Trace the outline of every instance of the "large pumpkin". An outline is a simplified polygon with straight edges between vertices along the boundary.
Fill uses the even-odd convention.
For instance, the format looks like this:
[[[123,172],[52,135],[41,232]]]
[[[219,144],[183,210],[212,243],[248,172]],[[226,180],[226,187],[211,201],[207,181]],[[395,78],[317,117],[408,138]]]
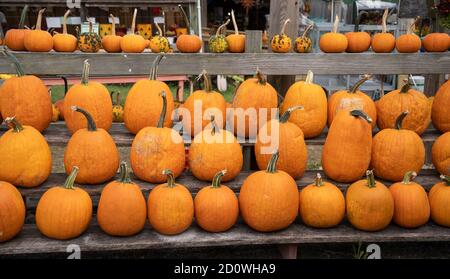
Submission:
[[[266,170],[254,172],[246,178],[240,190],[239,201],[241,214],[246,224],[256,231],[269,232],[284,229],[294,222],[298,212],[299,204],[299,197],[297,185],[295,181],[290,175],[283,171],[277,170],[276,166],[279,154],[275,151],[268,165]]]
[[[67,17],[70,13],[70,9],[69,8],[64,15],[63,20],[63,33],[61,34],[55,34],[53,37],[53,42],[54,50],[58,52],[73,52],[76,50],[77,46],[77,39],[76,37],[72,35],[67,33]]]
[[[271,48],[272,52],[279,53],[286,53],[290,51],[292,42],[291,38],[285,34],[285,30],[287,26],[287,25],[290,21],[290,19],[286,19],[283,24],[280,33],[273,36],[271,40]]]
[[[422,42],[423,47],[424,47],[427,52],[447,52],[450,46],[449,41],[450,43],[450,36],[446,33],[431,33],[427,35],[426,35]]]
[[[234,10],[231,10],[231,16],[234,28],[235,33],[231,34],[226,37],[226,40],[228,44],[228,48],[229,52],[234,53],[241,53],[245,51],[245,35],[239,33],[238,27],[235,18]]]
[[[387,32],[387,23],[386,23],[388,15],[388,9],[385,9],[382,19],[382,31],[381,33],[377,33],[373,36],[371,46],[372,46],[372,50],[377,53],[389,53],[393,51],[395,47],[395,42],[396,40],[393,34]]]
[[[447,81],[441,86],[435,95],[433,100],[431,116],[433,124],[439,131],[444,132],[450,132],[450,81]]]
[[[218,27],[215,35],[211,36],[208,42],[208,47],[211,53],[222,53],[228,50],[228,44],[225,36],[221,33],[223,28],[227,25],[229,24],[230,20],[228,19],[227,21]]]
[[[429,194],[429,199],[431,214],[431,219],[436,223],[442,226],[450,227],[450,206],[449,208],[450,200],[450,176],[446,175],[441,175],[442,182],[436,184],[430,189]]]
[[[369,166],[371,158],[372,140],[371,118],[367,114],[360,110],[343,110],[337,114],[328,132],[322,152],[322,164],[325,174],[330,178],[339,182],[354,182],[364,175],[365,171]]]
[[[336,13],[336,16],[333,27],[332,31],[328,33],[323,34],[320,38],[319,42],[319,46],[322,51],[326,53],[341,53],[345,51],[347,49],[348,45],[348,40],[346,36],[338,32],[339,21],[339,17]]]
[[[0,137],[0,181],[5,181],[13,184],[17,186],[30,187],[34,187],[40,185],[47,179],[50,174],[52,166],[52,160],[50,148],[42,134],[31,126],[22,125],[13,117],[6,117],[5,122],[12,127]]]
[[[7,241],[15,237],[22,229],[25,220],[25,216],[26,212],[25,205],[22,197],[20,193],[15,186],[7,182],[1,181],[0,182],[0,243]]]
[[[136,24],[137,9],[135,8],[134,10],[131,27],[131,32],[123,37],[121,40],[120,45],[123,52],[128,53],[139,53],[143,52],[146,47],[146,40],[140,35],[134,33]]]
[[[102,38],[102,44],[103,48],[106,51],[110,53],[115,53],[120,52],[122,51],[121,47],[121,43],[122,37],[117,35],[116,36],[115,19],[114,15],[110,14],[111,21],[112,23],[111,30],[111,34],[107,35]]]
[[[29,6],[25,5],[21,13],[19,24],[17,29],[9,29],[6,33],[4,38],[4,42],[7,47],[12,50],[17,51],[22,51],[26,50],[24,44],[24,40],[25,34],[28,30],[24,29],[25,20]]]
[[[447,132],[437,138],[432,147],[432,161],[437,171],[441,173],[446,175],[450,175],[450,132]]]
[[[363,31],[359,31],[359,25],[361,14],[359,14],[356,19],[356,23],[353,32],[349,32],[345,33],[345,37],[346,36],[348,41],[348,45],[346,51],[346,52],[353,53],[359,53],[364,52],[369,50],[371,43],[371,37],[369,33]]]
[[[24,45],[27,50],[33,52],[47,52],[53,49],[53,39],[51,35],[46,31],[41,30],[42,16],[46,8],[39,10],[37,21],[36,25],[34,30],[27,31],[24,40]]]
[[[186,26],[188,30],[188,34],[183,34],[178,37],[176,43],[177,48],[180,52],[185,53],[195,53],[199,52],[202,47],[202,41],[199,36],[196,35],[191,33],[191,28],[190,23],[184,10],[182,6],[178,5],[181,12],[183,16]]]
[[[88,32],[85,32],[79,35],[78,44],[78,49],[83,52],[94,53],[98,52],[102,46],[101,39],[98,33],[97,33],[93,31],[92,23],[93,22],[89,21],[89,27]]]
[[[415,53],[419,51],[421,47],[422,43],[420,37],[417,35],[413,33],[413,31],[417,21],[418,21],[419,17],[416,18],[416,19],[411,25],[408,29],[406,34],[400,35],[402,36],[397,37],[396,42],[396,48],[399,53]]]

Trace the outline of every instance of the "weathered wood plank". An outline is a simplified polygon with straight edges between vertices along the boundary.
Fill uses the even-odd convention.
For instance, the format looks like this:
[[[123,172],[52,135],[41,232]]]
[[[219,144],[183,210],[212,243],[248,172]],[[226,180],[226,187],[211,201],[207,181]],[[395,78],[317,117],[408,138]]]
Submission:
[[[122,5],[131,6],[129,5],[138,6],[147,5],[180,4],[189,4],[196,3],[196,0],[135,0],[131,1],[123,0],[82,0],[81,2],[83,5],[90,6],[100,5],[105,6],[118,6],[116,5],[124,6]],[[67,6],[67,2],[64,0],[10,0],[0,0],[0,6],[22,6],[26,4],[33,6],[45,5],[54,6]]]

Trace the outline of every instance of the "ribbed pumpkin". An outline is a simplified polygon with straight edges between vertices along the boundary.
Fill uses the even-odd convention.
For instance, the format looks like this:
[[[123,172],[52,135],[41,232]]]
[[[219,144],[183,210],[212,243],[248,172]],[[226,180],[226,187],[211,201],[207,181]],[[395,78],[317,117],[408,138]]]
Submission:
[[[24,125],[29,125],[41,132],[49,126],[52,118],[52,106],[51,99],[46,86],[42,80],[35,76],[31,75],[25,75],[22,67],[15,57],[7,51],[4,52],[8,55],[14,63],[17,71],[17,77],[12,77],[4,81],[0,89],[0,102],[1,114],[3,118],[10,117],[14,117]]]
[[[232,227],[236,222],[239,215],[239,207],[238,200],[235,193],[228,187],[221,184],[221,178],[226,174],[226,170],[222,170],[215,174],[211,185],[202,188],[197,194],[194,199],[195,217],[197,224],[203,229],[209,232],[217,233],[226,231]]]
[[[328,127],[330,127],[333,121],[336,114],[341,110],[348,110],[357,109],[362,110],[368,114],[372,120],[372,127],[376,126],[377,115],[377,111],[376,106],[373,100],[368,95],[358,89],[365,82],[372,77],[369,75],[364,75],[364,77],[354,84],[350,90],[342,90],[338,91],[331,95],[328,101]]]
[[[180,52],[185,53],[195,53],[199,52],[202,47],[202,41],[199,36],[196,35],[191,33],[191,28],[190,23],[184,10],[182,6],[178,5],[183,17],[186,24],[186,28],[188,29],[188,34],[183,34],[178,37],[176,43],[177,48]]]
[[[159,33],[158,32],[159,35],[152,36],[149,43],[149,46],[152,52],[157,53],[166,53],[170,51],[170,44],[168,40],[164,35],[158,23],[155,23]]]
[[[304,109],[300,106],[295,106],[290,108],[283,113],[279,120],[275,119],[269,121],[260,129],[255,145],[255,156],[259,169],[263,170],[268,164],[275,149],[279,149],[279,158],[277,162],[277,169],[287,172],[291,176],[296,179],[302,177],[306,168],[307,162],[307,148],[304,139],[303,131],[293,123],[289,122],[288,121],[293,110]]]
[[[289,121],[297,125],[303,132],[305,138],[312,138],[320,135],[327,124],[327,97],[325,92],[321,86],[313,83],[313,73],[309,70],[305,81],[300,81],[295,83],[288,89],[283,102],[280,107],[281,113],[285,112],[291,107],[300,105],[305,109],[299,110],[293,112],[289,119]]]
[[[27,31],[24,40],[24,45],[27,50],[33,52],[47,52],[53,49],[53,39],[51,35],[46,31],[41,30],[42,16],[45,10],[45,8],[39,11],[36,25],[34,30]]]
[[[310,31],[313,27],[313,25],[311,23],[305,30],[301,36],[296,39],[294,43],[294,50],[298,53],[307,53],[311,52],[313,44],[311,39],[308,35],[307,37],[308,31]]]
[[[24,45],[24,41],[25,33],[28,32],[26,29],[24,29],[25,20],[29,6],[25,5],[21,13],[19,24],[17,29],[9,29],[6,33],[4,39],[4,44],[10,49],[16,51],[22,51],[26,50]]]
[[[433,124],[439,131],[444,132],[450,132],[450,81],[447,81],[441,86],[435,95],[433,100],[431,116]]]
[[[129,174],[126,162],[121,162],[120,167],[120,176],[119,180],[108,183],[102,190],[97,211],[97,218],[100,228],[109,235],[118,236],[131,236],[141,231],[144,227],[147,217],[147,207],[146,202],[139,185],[133,183],[129,175]]]
[[[391,193],[387,187],[381,183],[375,180],[372,170],[367,172],[366,174],[367,178],[358,181],[349,186],[346,193],[346,208],[347,218],[352,225],[359,230],[368,231],[378,231],[387,227],[393,218],[394,212],[394,200]]]
[[[73,52],[76,50],[77,46],[77,39],[76,37],[72,35],[67,33],[67,17],[70,13],[70,9],[69,8],[64,15],[63,20],[63,33],[61,34],[55,34],[53,37],[53,47],[55,51],[60,52]]]
[[[44,137],[34,127],[23,125],[13,117],[6,117],[5,122],[12,127],[0,137],[0,181],[5,181],[13,184],[17,186],[28,187],[33,187],[38,186],[44,182],[50,174],[52,165],[52,160],[50,148]]]
[[[143,79],[136,82],[129,91],[124,104],[124,122],[126,127],[131,133],[136,134],[142,129],[146,127],[156,127],[160,118],[160,113],[163,107],[163,101],[160,95],[162,91],[166,92],[166,100],[167,104],[164,124],[163,122],[164,127],[171,127],[172,123],[171,117],[174,107],[174,101],[170,89],[166,83],[157,80],[157,70],[159,64],[164,57],[160,55],[155,58],[148,79]]]
[[[359,31],[359,25],[361,14],[359,14],[356,19],[356,21],[353,32],[349,32],[345,33],[345,37],[346,36],[348,41],[348,45],[346,49],[346,52],[353,53],[359,53],[364,52],[369,50],[371,43],[371,37],[369,33],[363,31]]]
[[[326,53],[341,53],[345,51],[347,49],[348,45],[348,40],[346,36],[338,32],[339,21],[339,17],[336,13],[336,16],[333,27],[332,31],[328,33],[323,34],[320,38],[319,42],[319,46],[322,51]]]
[[[300,191],[299,200],[299,212],[302,220],[306,225],[317,228],[329,228],[337,226],[343,220],[345,213],[345,199],[343,194],[340,189],[333,184],[322,180],[321,175],[318,173],[313,184],[308,185]]]
[[[228,50],[228,44],[225,36],[221,33],[223,28],[227,25],[229,24],[230,20],[228,19],[227,21],[218,27],[215,35],[211,36],[208,42],[208,47],[211,53],[222,53]]]
[[[431,219],[436,223],[442,226],[450,227],[450,176],[445,175],[441,175],[442,182],[436,184],[430,189],[429,194],[429,199],[431,214]]]
[[[273,36],[271,40],[271,48],[272,52],[279,53],[286,53],[290,51],[292,42],[291,38],[285,34],[285,32],[287,25],[290,21],[290,19],[286,19],[283,24],[280,33]]]
[[[400,35],[402,36],[397,37],[396,42],[396,48],[399,53],[415,53],[419,51],[421,47],[422,43],[420,37],[413,33],[413,30],[417,21],[418,21],[419,17],[416,18],[416,19],[411,25],[408,29],[406,34]]]
[[[26,211],[24,202],[22,197],[20,193],[15,186],[7,182],[1,181],[0,182],[0,243],[7,241],[15,237],[22,229],[25,219]]]
[[[393,221],[398,225],[405,228],[414,228],[422,226],[428,222],[430,215],[430,207],[427,193],[422,186],[412,181],[417,175],[415,172],[409,171],[405,173],[403,181],[394,184],[389,187],[389,189],[394,199],[394,212]]]
[[[192,223],[194,215],[194,203],[191,194],[187,188],[183,185],[175,183],[174,173],[167,169],[161,173],[167,176],[167,183],[159,185],[152,189],[149,195],[148,202],[148,217],[151,225],[154,230],[162,234],[173,235],[181,233],[190,227]]]
[[[55,186],[46,191],[39,200],[36,210],[36,223],[37,227],[42,234],[50,238],[62,240],[71,239],[80,236],[87,228],[91,220],[92,214],[92,201],[88,193],[84,189],[73,186],[77,174],[78,168],[74,167],[72,172],[66,179],[64,186]]]
[[[444,52],[448,51],[449,47],[450,37],[447,33],[431,33],[427,35],[426,35],[422,42],[423,47],[424,47],[427,52]]]
[[[385,9],[382,19],[382,31],[381,33],[377,33],[373,36],[371,46],[372,46],[372,50],[377,53],[390,53],[394,50],[395,46],[395,42],[396,40],[393,34],[387,32],[387,25],[388,9]]]
[[[228,51],[232,53],[243,53],[245,50],[245,35],[241,34],[239,34],[239,32],[235,17],[234,10],[231,10],[231,16],[234,28],[235,33],[231,34],[226,37],[226,40],[228,44]]]
[[[376,104],[378,118],[377,119],[377,124],[380,129],[393,128],[395,127],[396,120],[399,114],[406,110],[410,112],[403,122],[402,128],[412,130],[420,135],[424,132],[431,122],[430,113],[430,106],[427,98],[423,93],[413,89],[411,89],[409,83],[406,83],[402,88],[392,91],[384,95]]]
[[[374,173],[376,176],[386,180],[395,181],[401,181],[404,174],[408,171],[412,171],[419,172],[421,169],[425,161],[425,147],[421,138],[413,131],[402,128],[403,119],[408,115],[407,111],[400,113],[396,121],[396,126],[394,129],[388,128],[382,130],[375,135],[373,139],[372,150],[371,167],[374,168]]]
[[[89,73],[90,65],[86,59],[84,62],[82,75],[80,84],[73,85],[68,91],[64,99],[64,116],[67,127],[73,133],[82,128],[87,128],[87,123],[85,117],[81,114],[72,111],[72,106],[77,106],[89,111],[95,122],[98,128],[101,128],[107,131],[109,130],[112,124],[112,102],[107,88],[99,82],[93,81],[89,81]]]
[[[162,91],[161,96],[163,105],[160,114],[160,118],[156,127],[146,127],[140,130],[133,141],[130,152],[130,158],[131,166],[135,175],[142,180],[154,183],[160,183],[166,180],[165,176],[162,172],[169,167],[172,171],[174,176],[177,177],[181,174],[185,166],[185,151],[183,139],[178,132],[170,128],[164,127],[163,123],[165,118],[167,104],[165,91]]]
[[[99,51],[102,46],[101,39],[98,33],[94,32],[92,27],[93,23],[89,20],[88,21],[89,27],[88,32],[85,32],[79,35],[78,42],[78,49],[83,52],[91,53],[95,53]]]
[[[117,35],[116,36],[115,19],[114,15],[110,14],[110,16],[112,24],[111,30],[111,34],[107,35],[102,38],[102,45],[104,50],[110,53],[117,53],[122,51],[121,47],[121,43],[122,37]]]
[[[322,152],[322,164],[325,174],[333,180],[340,182],[354,182],[364,175],[365,171],[369,166],[371,158],[372,140],[371,119],[367,114],[360,110],[343,110],[337,114],[328,132]]]
[[[447,132],[437,138],[432,147],[432,160],[435,167],[437,171],[445,175],[450,175],[450,132]]]
[[[75,181],[84,184],[98,184],[109,180],[115,176],[119,163],[119,153],[112,137],[102,128],[97,129],[96,123],[89,112],[79,107],[73,106],[72,110],[83,115],[87,121],[87,128],[79,129],[73,134],[68,143],[64,156],[64,165],[67,174],[70,174],[75,166],[79,167],[79,172]]]
[[[137,10],[135,7],[133,14],[132,23],[130,31],[130,33],[124,36],[121,40],[120,45],[123,52],[128,53],[139,53],[143,52],[146,47],[146,41],[141,35],[135,34],[136,18],[137,14]]]

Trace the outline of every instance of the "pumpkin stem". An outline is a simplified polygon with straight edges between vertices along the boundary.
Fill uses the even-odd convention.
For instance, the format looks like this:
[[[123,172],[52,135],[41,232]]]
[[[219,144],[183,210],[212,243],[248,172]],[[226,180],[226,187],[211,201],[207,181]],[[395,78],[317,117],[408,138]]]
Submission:
[[[440,175],[440,179],[444,181],[447,185],[448,186],[450,186],[450,176],[442,174]]]
[[[62,81],[63,79],[64,85],[64,96],[66,96],[68,89],[68,82],[66,77],[65,76],[61,76]]]
[[[129,173],[129,170],[126,162],[124,161],[123,160],[120,164],[120,172],[119,174],[120,176],[118,181],[121,183],[132,183]]]
[[[178,6],[183,16],[186,26],[186,27],[188,30],[188,34],[190,34],[191,30],[191,28],[189,20],[185,11],[183,7],[179,4]]]
[[[19,22],[18,29],[24,29],[25,20],[29,6],[27,5],[25,5],[21,13],[20,20]]]
[[[235,35],[239,35],[239,32],[235,17],[234,10],[231,10],[231,14],[232,22],[234,27],[235,33]]]
[[[157,79],[157,75],[158,67],[162,60],[162,59],[166,57],[163,55],[159,55],[154,59],[150,72],[149,79],[151,80],[155,80]]]
[[[376,185],[376,183],[374,175],[373,170],[367,170],[366,172],[367,182],[367,186],[370,188],[374,188]]]
[[[20,76],[24,76],[25,74],[22,66],[16,57],[5,48],[1,51],[9,58],[10,58],[15,66],[17,75],[20,77]]]
[[[319,187],[324,185],[322,178],[320,173],[317,173],[316,176],[314,185]]]
[[[135,32],[136,20],[137,12],[137,8],[135,8],[133,14],[132,22],[131,27],[131,34],[134,34]]]
[[[212,114],[210,117],[210,121],[212,126],[211,133],[212,136],[214,136],[216,132],[220,131],[219,130],[219,127],[217,125],[215,121],[215,116]]]
[[[407,34],[412,34],[414,30],[415,26],[421,17],[419,16],[417,16],[414,21],[409,27],[407,31]]]
[[[111,22],[112,26],[111,31],[112,36],[116,36],[115,23],[115,18],[113,14],[110,14]]]
[[[222,29],[223,28],[227,25],[229,24],[230,20],[229,18],[226,22],[219,26],[216,32],[216,37],[217,37],[219,36]]]
[[[313,24],[308,25],[307,27],[304,31],[301,37],[304,39],[309,31],[313,28]]]
[[[402,124],[404,119],[409,113],[409,111],[404,111],[397,117],[396,121],[395,126],[397,130],[401,130],[402,128]]]
[[[63,20],[63,34],[67,34],[67,18],[71,11],[70,10],[69,8],[64,15]]]
[[[74,190],[74,182],[78,173],[79,169],[77,166],[74,166],[72,169],[72,171],[68,177],[67,177],[65,182],[64,184],[64,188],[66,189],[70,189]]]
[[[372,123],[372,119],[371,118],[368,114],[361,110],[355,110],[357,109],[350,111],[350,113],[351,115],[356,117],[360,117],[368,122],[369,124]]]
[[[168,169],[164,169],[166,170],[163,170],[162,174],[167,176],[167,185],[168,187],[173,188],[175,185],[175,180],[174,175],[172,171]]]
[[[271,173],[276,173],[277,171],[276,165],[279,157],[279,152],[277,149],[273,154],[269,162],[267,167],[266,172]]]
[[[24,129],[20,122],[14,116],[12,117],[8,117],[4,119],[5,123],[13,129],[13,132],[19,133],[20,132]]]
[[[41,28],[42,16],[46,9],[47,8],[42,8],[44,9],[39,10],[36,24],[35,30],[41,30]]]
[[[167,104],[166,93],[167,92],[163,91],[160,94],[161,98],[162,96],[163,104],[161,113],[157,126],[159,128],[163,128],[164,126],[165,117],[167,108]]]
[[[409,82],[409,80],[407,80],[405,84],[402,87],[400,91],[400,93],[408,93],[408,92],[411,88],[411,86]]]
[[[388,13],[388,9],[385,9],[385,10],[382,17],[382,33],[387,33],[387,21]]]
[[[262,73],[259,69],[260,68],[257,68],[256,73],[255,75],[258,80],[259,83],[263,85],[265,85],[267,83],[267,79],[265,75],[263,74]]]
[[[354,32],[359,32],[359,28],[361,16],[364,14],[367,14],[367,12],[362,12],[359,14],[358,15],[355,20]]]
[[[413,179],[417,176],[417,173],[413,171],[409,171],[405,173],[402,183],[405,184],[410,184]]]
[[[225,169],[216,173],[213,178],[212,184],[212,188],[220,188],[221,185],[221,181],[222,177],[226,174],[227,170]]]
[[[199,75],[198,80],[202,78],[204,83],[203,86],[203,90],[208,93],[212,91],[211,87],[211,83],[210,78],[206,71],[207,70],[202,70],[201,74]]]
[[[279,120],[280,123],[286,123],[291,115],[292,112],[298,109],[303,110],[304,108],[303,106],[299,105],[297,106],[291,107],[283,113]]]
[[[88,131],[97,131],[97,128],[95,122],[90,113],[89,113],[85,110],[77,106],[71,106],[71,110],[74,111],[79,112],[83,114],[87,120],[88,126]]]
[[[368,74],[365,74],[362,79],[361,79],[354,84],[351,88],[349,92],[352,93],[356,93],[358,89],[359,89],[361,85],[365,83],[367,80],[371,79],[372,76]]]
[[[287,25],[290,21],[289,17],[288,19],[285,20],[282,26],[280,34],[283,35],[285,34],[285,30],[287,26]]]
[[[308,70],[307,75],[305,80],[305,84],[311,84],[313,83],[314,75],[312,71],[310,70]]]
[[[88,85],[89,81],[89,75],[90,65],[88,61],[88,59],[86,59],[85,61],[84,59],[82,74],[81,80],[81,84],[86,85]]]
[[[335,19],[332,30],[332,33],[337,33],[338,31],[339,21],[339,17],[336,13]]]
[[[164,35],[158,23],[155,23],[157,29],[160,36],[164,36]]]

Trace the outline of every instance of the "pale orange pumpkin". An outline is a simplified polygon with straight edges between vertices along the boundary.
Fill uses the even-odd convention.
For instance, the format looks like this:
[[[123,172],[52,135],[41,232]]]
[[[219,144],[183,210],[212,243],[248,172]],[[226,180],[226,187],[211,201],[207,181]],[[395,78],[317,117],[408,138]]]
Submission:
[[[347,49],[348,45],[348,40],[346,36],[338,32],[339,21],[339,17],[337,14],[336,16],[333,27],[332,32],[326,33],[321,36],[319,42],[319,46],[322,51],[326,53],[341,53],[345,51]]]
[[[9,29],[6,33],[4,39],[4,44],[10,49],[16,51],[22,51],[26,50],[24,44],[24,39],[25,35],[28,30],[24,29],[24,25],[26,16],[28,9],[29,5],[25,5],[21,13],[19,24],[17,29]]]
[[[413,33],[413,29],[414,29],[416,23],[420,17],[417,17],[416,19],[407,30],[407,33],[400,36],[396,39],[396,48],[399,53],[415,53],[419,51],[421,47],[422,43],[420,37]]]
[[[182,6],[178,5],[181,12],[185,21],[187,29],[188,29],[188,34],[183,34],[178,37],[176,43],[177,48],[180,52],[187,53],[195,53],[199,52],[202,47],[202,42],[199,36],[196,35],[191,33],[191,28],[190,23],[184,10]]]
[[[67,17],[70,13],[70,9],[69,8],[64,15],[63,20],[63,33],[61,34],[55,34],[53,37],[53,47],[55,51],[60,52],[73,52],[76,50],[77,46],[77,39],[76,37],[72,35],[67,33]]]
[[[450,43],[450,36],[446,33],[431,33],[427,35],[426,35],[422,42],[423,47],[424,47],[427,52],[447,52],[450,46],[449,41]]]
[[[395,47],[395,38],[393,34],[387,32],[387,23],[386,23],[388,15],[388,10],[387,8],[384,12],[382,19],[382,32],[380,33],[376,33],[373,37],[371,45],[372,46],[372,50],[377,53],[389,53],[393,51]]]
[[[24,44],[25,48],[29,51],[36,52],[47,52],[53,49],[53,39],[51,35],[46,31],[41,30],[42,16],[46,8],[40,10],[38,16],[36,25],[34,30],[29,30],[24,38]]]
[[[122,37],[117,35],[116,36],[115,19],[114,15],[110,14],[110,16],[112,24],[111,30],[111,34],[107,35],[102,38],[102,45],[105,50],[110,53],[115,53],[120,52],[122,51],[121,47],[121,43]]]
[[[135,32],[136,20],[137,10],[135,7],[133,14],[131,29],[130,33],[126,35],[122,38],[120,42],[120,46],[123,52],[128,53],[139,53],[143,52],[146,47],[146,42],[144,38],[140,35],[133,33]]]
[[[245,35],[239,33],[238,27],[235,18],[234,10],[231,10],[231,15],[234,28],[235,32],[234,34],[231,34],[226,37],[226,40],[228,44],[228,51],[232,53],[241,53],[245,51]]]

